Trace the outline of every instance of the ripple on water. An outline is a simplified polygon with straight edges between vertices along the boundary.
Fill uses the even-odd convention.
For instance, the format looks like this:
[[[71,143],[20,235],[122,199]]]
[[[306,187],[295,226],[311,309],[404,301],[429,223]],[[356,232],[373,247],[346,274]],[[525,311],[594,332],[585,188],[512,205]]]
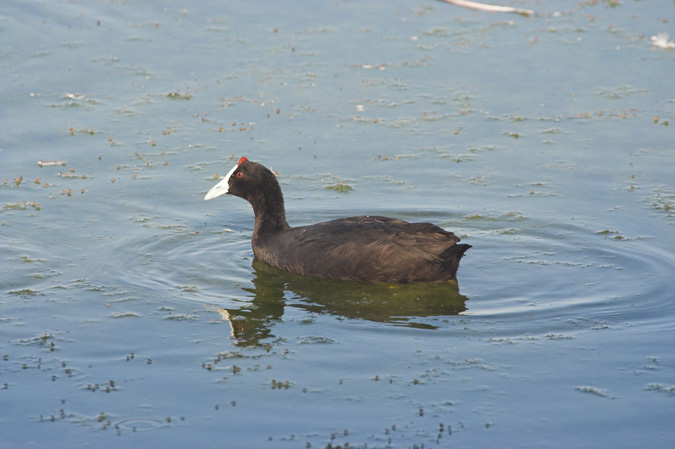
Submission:
[[[127,418],[114,422],[113,427],[120,430],[135,432],[144,432],[158,430],[169,426],[169,423],[165,420],[141,418]]]
[[[424,312],[414,303],[407,303],[396,313],[396,323],[408,325],[413,317],[455,315],[511,317],[525,323],[557,319],[559,324],[583,315],[615,320],[655,320],[661,316],[667,291],[660,279],[666,279],[675,269],[673,258],[646,238],[634,238],[577,220],[572,223],[549,222],[512,211],[503,213],[458,214],[449,219],[446,212],[417,212],[390,214],[413,221],[431,221],[453,230],[461,230],[463,240],[474,245],[463,261],[458,274],[460,291],[451,294],[456,304],[446,308],[435,302]],[[207,228],[198,234],[183,232],[176,233],[166,229],[142,227],[138,232],[121,237],[102,250],[115,256],[100,259],[114,264],[105,272],[122,283],[122,288],[171,298],[218,305],[235,311],[243,311],[259,300],[267,304],[272,296],[281,301],[280,308],[299,300],[303,309],[344,316],[356,316],[354,310],[334,306],[352,301],[367,318],[394,324],[393,313],[381,314],[377,311],[363,309],[364,299],[340,301],[335,293],[317,295],[317,289],[297,280],[280,282],[281,290],[265,285],[262,291],[254,285],[271,276],[253,265],[249,230],[222,233],[220,227]],[[342,287],[338,284],[320,287],[339,291]],[[353,292],[347,287],[347,296],[353,299]],[[332,218],[319,215],[317,221]],[[555,329],[544,329],[544,335]],[[378,303],[383,295],[377,293]]]
[[[484,316],[511,316],[525,323],[536,320],[587,314],[615,320],[660,320],[666,308],[672,307],[668,300],[668,286],[661,281],[669,278],[675,270],[675,261],[672,255],[646,238],[612,238],[619,233],[611,231],[599,231],[591,225],[550,223],[526,219],[516,224],[510,221],[489,218],[485,222],[471,215],[464,224],[475,229],[464,229],[470,236],[467,240],[477,241],[463,262],[459,275],[459,281],[470,300],[467,315]],[[509,232],[494,232],[503,229],[508,226]]]
[[[252,254],[248,235],[240,233],[222,232],[220,228],[213,232],[175,232],[167,228],[144,228],[102,244],[98,249],[101,255],[91,267],[87,267],[87,274],[93,278],[98,278],[102,272],[106,277],[99,280],[103,283],[113,281],[120,286],[139,297],[173,297],[213,303],[214,298],[223,298],[227,291],[235,284],[250,284]]]

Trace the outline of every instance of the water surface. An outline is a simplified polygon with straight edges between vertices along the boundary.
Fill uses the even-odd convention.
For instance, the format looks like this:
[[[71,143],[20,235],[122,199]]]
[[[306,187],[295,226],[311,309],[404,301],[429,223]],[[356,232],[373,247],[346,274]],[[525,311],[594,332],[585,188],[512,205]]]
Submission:
[[[3,447],[369,447],[673,447],[675,402],[674,210],[675,98],[672,86],[674,51],[653,47],[650,36],[673,31],[673,2],[559,2],[515,2],[536,12],[532,17],[490,14],[432,2],[153,2],[5,2],[0,17],[2,40],[0,93],[0,440]],[[406,286],[342,283],[291,276],[254,261],[249,241],[253,223],[250,205],[236,197],[204,202],[203,195],[242,155],[278,171],[290,225],[304,225],[347,215],[376,214],[439,224],[473,246],[461,263],[458,286]]]

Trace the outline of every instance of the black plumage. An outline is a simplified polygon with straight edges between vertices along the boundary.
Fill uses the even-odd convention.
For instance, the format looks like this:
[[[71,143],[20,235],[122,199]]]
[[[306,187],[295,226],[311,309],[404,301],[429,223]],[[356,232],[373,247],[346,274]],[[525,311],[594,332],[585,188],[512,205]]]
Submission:
[[[284,203],[282,192],[274,174],[264,166],[242,158],[224,179],[207,193],[205,200],[227,193],[238,196],[250,202],[254,210],[255,224],[252,239],[252,247],[256,258],[280,269],[299,274],[341,280],[408,283],[417,282],[439,282],[455,280],[460,260],[470,245],[457,243],[461,240],[455,234],[430,223],[411,223],[396,219],[378,216],[362,216],[343,218],[301,227],[290,227],[286,221]]]

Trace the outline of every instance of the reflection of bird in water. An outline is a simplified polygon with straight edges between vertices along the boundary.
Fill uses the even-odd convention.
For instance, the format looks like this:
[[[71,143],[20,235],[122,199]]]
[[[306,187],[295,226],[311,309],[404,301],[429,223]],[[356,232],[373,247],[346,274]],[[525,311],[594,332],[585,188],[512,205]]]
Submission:
[[[460,261],[464,254],[471,246],[457,243],[461,240],[456,235],[430,223],[411,223],[386,217],[366,216],[344,218],[307,226],[291,228],[286,221],[283,196],[275,175],[267,168],[242,157],[222,181],[212,188],[205,196],[206,200],[228,193],[246,199],[253,207],[255,218],[252,245],[256,258],[280,269],[298,274],[338,280],[409,283],[418,282],[441,282],[455,280]]]
[[[331,280],[290,274],[254,259],[253,264],[255,277],[253,281],[254,287],[242,289],[253,295],[250,300],[240,309],[228,309],[213,307],[231,326],[231,334],[240,346],[259,346],[263,340],[273,338],[272,325],[282,318],[284,307],[300,308],[312,313],[328,314],[354,319],[359,319],[417,328],[436,329],[432,324],[421,322],[416,318],[456,315],[466,310],[465,302],[469,299],[460,294],[456,282],[403,284],[389,283],[371,283]]]

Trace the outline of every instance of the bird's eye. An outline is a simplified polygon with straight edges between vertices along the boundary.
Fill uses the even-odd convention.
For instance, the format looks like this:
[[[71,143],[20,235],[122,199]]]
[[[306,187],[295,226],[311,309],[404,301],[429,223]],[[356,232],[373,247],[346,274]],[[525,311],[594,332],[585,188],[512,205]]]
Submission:
[[[236,174],[237,178],[241,178],[243,177],[243,173],[241,172],[239,172]]]

